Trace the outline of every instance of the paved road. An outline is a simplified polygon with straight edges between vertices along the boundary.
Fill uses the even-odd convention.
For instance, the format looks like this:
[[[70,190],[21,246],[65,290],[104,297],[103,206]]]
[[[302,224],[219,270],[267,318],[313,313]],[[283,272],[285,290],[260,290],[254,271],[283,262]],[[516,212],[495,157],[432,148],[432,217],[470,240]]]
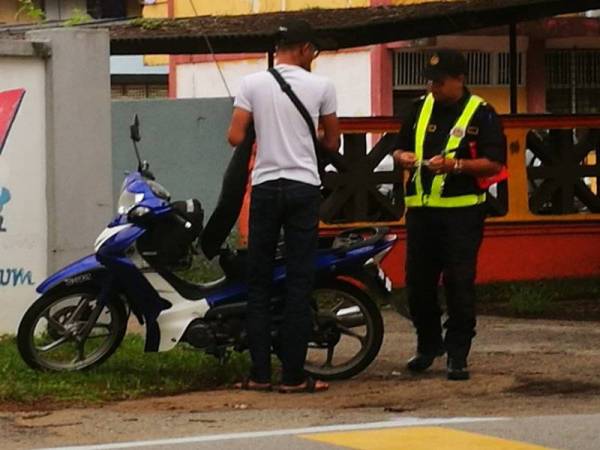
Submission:
[[[516,418],[470,418],[436,419],[400,418],[384,422],[243,433],[195,436],[160,440],[117,443],[61,448],[72,450],[146,449],[151,450],[255,450],[331,450],[348,448],[360,450],[538,450],[549,449],[572,450],[600,450],[600,414],[590,415],[547,416]]]

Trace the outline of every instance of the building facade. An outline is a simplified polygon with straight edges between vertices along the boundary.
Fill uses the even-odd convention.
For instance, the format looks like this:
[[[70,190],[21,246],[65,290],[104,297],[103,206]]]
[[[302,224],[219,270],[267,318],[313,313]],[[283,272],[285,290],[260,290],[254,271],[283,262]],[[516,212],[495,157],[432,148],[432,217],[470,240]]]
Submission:
[[[313,71],[327,75],[335,81],[340,101],[339,110],[340,116],[387,116],[400,113],[406,103],[423,92],[423,81],[420,74],[427,57],[439,47],[454,48],[464,51],[469,61],[470,71],[469,83],[473,91],[493,104],[501,114],[509,112],[509,41],[507,28],[483,30],[462,35],[439,36],[413,41],[406,41],[325,53],[315,61]],[[518,54],[519,66],[518,113],[590,113],[598,111],[600,88],[600,20],[592,13],[523,24],[518,27]],[[192,55],[170,56],[170,97],[178,98],[219,97],[235,95],[241,78],[246,74],[266,68],[267,60],[265,54],[241,54],[237,55]],[[215,3],[209,0],[158,0],[145,2],[144,17],[184,17],[208,15],[267,13],[277,11],[290,11],[308,8],[345,8],[415,3],[415,0],[245,0]],[[164,63],[167,57],[154,60]]]
[[[75,15],[81,16],[86,14],[95,19],[131,17],[139,16],[141,11],[141,3],[137,0],[3,0],[0,4],[0,22],[9,24],[16,22],[30,22],[42,19],[49,20],[63,20],[71,18]]]
[[[40,21],[68,20],[73,19],[82,20],[86,18],[101,19],[115,19],[135,17],[141,16],[143,3],[138,0],[3,0],[0,4],[0,24],[25,23]],[[111,98],[118,100],[164,98],[168,96],[168,60],[160,66],[160,59],[148,59],[150,64],[146,64],[142,55],[111,57]]]

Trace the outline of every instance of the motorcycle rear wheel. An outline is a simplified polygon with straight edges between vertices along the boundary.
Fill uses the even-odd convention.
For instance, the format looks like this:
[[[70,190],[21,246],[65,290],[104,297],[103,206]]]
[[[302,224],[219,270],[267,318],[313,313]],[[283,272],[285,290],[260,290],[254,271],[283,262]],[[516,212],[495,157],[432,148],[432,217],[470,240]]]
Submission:
[[[17,344],[21,357],[31,368],[46,371],[78,371],[90,369],[99,365],[112,355],[123,340],[127,326],[128,312],[123,302],[118,298],[110,299],[105,306],[98,303],[100,288],[92,285],[81,285],[66,288],[44,295],[34,302],[25,314],[18,329]]]
[[[351,378],[366,369],[378,354],[383,341],[384,329],[383,321],[379,308],[373,299],[363,290],[346,281],[334,280],[317,286],[311,295],[315,314],[315,321],[313,339],[309,344],[305,370],[309,375],[322,380],[335,380]]]

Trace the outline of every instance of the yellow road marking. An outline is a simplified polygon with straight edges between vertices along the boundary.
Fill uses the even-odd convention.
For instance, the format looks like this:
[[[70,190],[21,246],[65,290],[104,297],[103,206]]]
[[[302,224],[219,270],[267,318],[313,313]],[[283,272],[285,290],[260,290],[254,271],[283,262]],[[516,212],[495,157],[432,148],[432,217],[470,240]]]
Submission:
[[[299,436],[305,439],[361,450],[549,450],[545,447],[502,439],[474,433],[439,427],[409,427],[380,430],[359,431],[353,432],[327,433]]]

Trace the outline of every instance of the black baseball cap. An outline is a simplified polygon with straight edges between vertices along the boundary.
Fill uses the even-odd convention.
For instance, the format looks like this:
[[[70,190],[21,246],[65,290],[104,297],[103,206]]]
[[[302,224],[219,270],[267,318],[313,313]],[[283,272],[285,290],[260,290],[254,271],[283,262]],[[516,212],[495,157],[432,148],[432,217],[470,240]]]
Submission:
[[[423,75],[427,80],[439,80],[447,76],[451,76],[455,77],[468,74],[468,67],[467,60],[461,52],[449,49],[441,49],[436,51],[429,59],[426,64]]]
[[[328,47],[328,42],[324,39],[319,37],[311,24],[304,20],[298,19],[290,19],[281,23],[278,29],[277,40],[279,44],[288,44],[311,43],[319,49],[322,49]]]

